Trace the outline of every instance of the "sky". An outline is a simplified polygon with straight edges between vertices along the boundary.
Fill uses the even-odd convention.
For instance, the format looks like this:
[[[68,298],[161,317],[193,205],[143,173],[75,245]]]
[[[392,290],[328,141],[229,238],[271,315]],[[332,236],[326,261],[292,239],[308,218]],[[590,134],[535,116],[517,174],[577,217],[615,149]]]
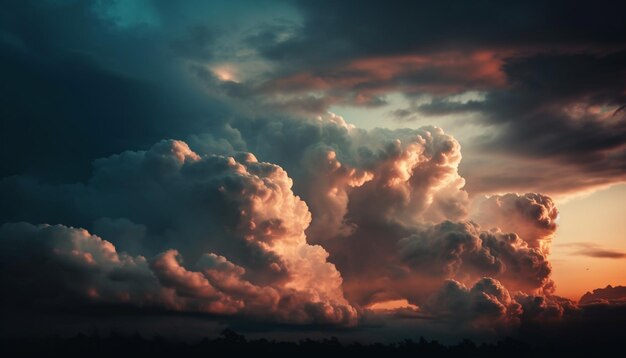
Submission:
[[[202,335],[230,326],[261,336],[299,337],[331,334],[360,339],[398,339],[428,335],[443,339],[543,332],[539,327],[585,322],[609,330],[626,316],[626,221],[626,27],[623,4],[615,2],[471,1],[270,1],[49,0],[43,1],[5,1],[0,4],[0,262],[4,313],[11,317],[2,324],[1,335],[24,335],[63,329],[70,333],[89,327],[77,315],[106,328],[116,324],[102,317],[113,313],[124,326],[147,332],[157,329]],[[33,328],[24,317],[48,317],[46,324]]]

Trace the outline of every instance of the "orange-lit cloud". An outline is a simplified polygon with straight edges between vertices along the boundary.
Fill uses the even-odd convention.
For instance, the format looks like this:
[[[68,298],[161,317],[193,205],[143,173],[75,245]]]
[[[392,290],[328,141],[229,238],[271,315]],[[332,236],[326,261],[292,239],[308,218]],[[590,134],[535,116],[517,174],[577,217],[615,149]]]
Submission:
[[[385,85],[406,86],[410,89],[419,89],[423,85],[417,84],[413,88],[408,80],[405,84],[401,83],[402,78],[425,76],[424,87],[440,88],[442,93],[455,92],[461,90],[466,91],[469,84],[474,84],[476,89],[506,85],[506,79],[502,69],[502,55],[492,51],[479,51],[470,53],[456,52],[446,52],[427,55],[405,55],[357,59],[342,66],[317,73],[313,72],[305,72],[278,79],[267,85],[271,88],[286,90],[315,90],[371,88],[385,89]],[[441,75],[439,79],[434,74]]]
[[[293,169],[293,178],[281,166],[260,161],[253,154],[240,152],[227,156],[193,152],[184,141],[161,141],[146,151],[128,152],[95,161],[93,176],[86,185],[38,188],[36,184],[16,179],[14,192],[40,192],[60,190],[108,237],[101,238],[84,230],[58,225],[5,224],[0,232],[0,241],[11,249],[3,251],[2,264],[12,272],[23,270],[35,281],[43,280],[41,272],[53,278],[40,288],[21,284],[9,275],[2,278],[13,289],[12,303],[28,298],[36,306],[56,305],[59,298],[92,308],[105,303],[134,307],[246,317],[272,322],[303,324],[321,323],[356,325],[366,312],[400,311],[445,321],[452,316],[461,324],[480,329],[496,325],[515,325],[524,320],[557,319],[577,309],[571,301],[555,296],[549,250],[556,229],[557,209],[550,197],[538,193],[495,195],[472,204],[458,170],[462,157],[459,143],[437,126],[410,130],[361,130],[330,114],[309,122],[297,121],[265,122],[255,130],[260,142],[273,145],[258,152],[274,156]],[[45,210],[49,202],[30,199],[34,209]],[[61,271],[70,269],[78,276],[67,278]],[[118,245],[136,253],[118,252]]]
[[[367,307],[372,310],[379,311],[385,311],[392,310],[390,311],[401,309],[408,309],[419,310],[419,307],[411,304],[405,299],[400,299],[396,300],[393,300],[377,302]]]
[[[449,51],[425,55],[403,55],[380,57],[363,58],[316,71],[304,71],[271,80],[261,86],[264,92],[286,95],[297,93],[320,93],[332,103],[347,103],[358,106],[377,105],[378,98],[390,92],[397,91],[407,93],[421,93],[447,95],[465,92],[469,90],[480,90],[491,89],[505,86],[507,82],[502,68],[504,53],[493,51],[474,51],[469,53]]]
[[[117,252],[114,245],[84,230],[58,225],[5,224],[0,232],[0,240],[13,248],[2,255],[3,266],[14,273],[27,268],[29,280],[46,281],[50,287],[43,288],[31,287],[30,299],[34,305],[49,305],[60,297],[83,304],[90,302],[125,303],[137,307],[155,307],[180,311],[219,314],[240,314],[261,317],[271,321],[291,323],[313,323],[354,324],[357,312],[345,299],[341,290],[342,279],[335,266],[327,261],[328,253],[321,247],[307,244],[304,232],[311,218],[305,203],[291,192],[292,181],[279,166],[259,162],[250,154],[233,157],[210,156],[201,158],[181,141],[162,141],[146,152],[129,152],[104,160],[93,182],[101,190],[118,191],[117,186],[122,185],[131,190],[156,190],[147,196],[167,196],[171,204],[182,198],[197,202],[191,206],[179,207],[176,215],[168,214],[170,220],[177,221],[181,226],[170,244],[178,249],[165,250],[152,259]],[[21,287],[19,279],[3,276],[3,280],[15,290]],[[31,267],[22,267],[21,259],[30,257],[34,261]],[[196,214],[202,213],[203,219],[191,217],[189,211],[194,205]],[[28,296],[27,292],[14,292],[15,301]],[[74,272],[76,277],[64,277],[63,270]],[[190,258],[190,266],[184,265],[183,258]],[[213,254],[213,249],[230,257]]]
[[[484,200],[478,200],[477,208],[472,217],[481,225],[489,227],[495,227],[507,232],[515,232],[532,248],[538,249],[543,253],[548,254],[551,241],[557,228],[558,211],[555,204],[549,196],[529,193],[522,195],[516,194],[494,195]]]

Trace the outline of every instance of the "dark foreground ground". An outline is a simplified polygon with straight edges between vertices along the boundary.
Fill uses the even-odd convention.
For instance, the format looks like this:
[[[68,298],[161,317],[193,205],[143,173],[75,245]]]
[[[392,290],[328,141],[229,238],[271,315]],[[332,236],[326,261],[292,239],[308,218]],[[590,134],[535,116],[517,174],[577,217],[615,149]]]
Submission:
[[[370,344],[351,343],[345,344],[334,338],[316,341],[307,339],[297,342],[287,342],[271,341],[263,339],[250,340],[228,329],[215,339],[205,339],[196,343],[186,343],[157,337],[148,339],[144,338],[139,335],[124,335],[112,333],[106,337],[79,335],[70,338],[50,337],[45,338],[0,340],[0,354],[4,357],[19,357],[23,356],[46,357],[52,356],[59,357],[214,357],[219,354],[227,354],[231,356],[254,355],[322,357],[326,355],[345,355],[361,357],[495,357],[503,358],[518,357],[585,357],[609,356],[622,357],[626,355],[626,340],[605,341],[601,343],[588,341],[566,345],[554,343],[535,345],[512,339],[505,339],[492,344],[477,344],[469,340],[463,340],[457,344],[447,346],[434,341],[422,339],[415,341],[408,340],[389,344],[374,343]]]

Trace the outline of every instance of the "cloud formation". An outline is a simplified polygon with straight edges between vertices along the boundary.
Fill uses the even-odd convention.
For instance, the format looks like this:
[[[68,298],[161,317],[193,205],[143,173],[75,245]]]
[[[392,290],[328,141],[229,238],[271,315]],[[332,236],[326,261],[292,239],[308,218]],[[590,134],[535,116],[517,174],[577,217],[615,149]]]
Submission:
[[[551,269],[547,256],[549,244],[556,227],[557,210],[549,197],[539,194],[496,196],[486,199],[479,211],[473,209],[457,169],[461,159],[460,146],[454,138],[435,127],[425,127],[415,130],[394,130],[378,129],[367,131],[346,124],[341,117],[330,114],[313,121],[278,119],[249,124],[251,129],[242,128],[242,136],[247,139],[253,131],[257,140],[247,142],[249,150],[286,168],[295,180],[294,190],[310,205],[313,217],[308,239],[325,247],[344,278],[344,290],[349,300],[363,306],[391,300],[406,299],[419,307],[448,277],[470,285],[483,276],[494,277],[515,289],[527,292],[553,292],[553,283],[549,278]],[[504,220],[505,216],[515,218],[515,222]],[[467,218],[484,224],[483,228]]]
[[[0,236],[4,309],[80,310],[119,309],[227,316],[269,323],[355,325],[377,315],[369,309],[397,301],[405,306],[394,311],[399,316],[440,321],[484,329],[613,312],[619,288],[591,293],[579,305],[556,296],[549,256],[559,212],[549,194],[568,194],[626,180],[625,75],[623,5],[528,2],[512,4],[390,2],[382,12],[378,1],[267,2],[263,8],[206,1],[173,5],[163,1],[121,2],[17,2],[0,8],[0,64],[3,129],[0,133]],[[327,110],[332,106],[383,109],[412,127],[419,121],[454,117],[479,130],[456,138],[435,125],[406,129],[360,129]],[[621,259],[623,253],[587,244],[576,246],[577,255]],[[491,195],[511,191],[531,193]]]
[[[474,220],[483,226],[499,228],[506,232],[515,232],[532,248],[538,249],[543,253],[549,253],[549,247],[557,227],[558,211],[555,204],[551,198],[545,195],[533,193],[529,193],[521,195],[512,193],[504,195],[493,195],[483,200],[478,201],[477,208],[473,214]]]
[[[102,219],[97,223],[115,223],[118,235],[112,241],[137,239],[120,233],[131,228],[135,234],[137,225],[129,225],[131,219],[147,226],[148,237],[140,238],[143,251],[159,253],[152,259],[117,252],[113,244],[83,230],[60,226],[33,226],[29,224],[7,224],[2,233],[2,241],[16,251],[4,256],[3,265],[21,277],[37,281],[31,272],[51,273],[44,267],[38,268],[32,265],[26,273],[20,273],[20,261],[37,254],[40,262],[61,266],[61,270],[52,274],[51,285],[64,280],[60,293],[70,285],[87,299],[91,296],[113,302],[122,297],[132,305],[150,305],[185,311],[228,314],[241,312],[285,323],[354,323],[356,312],[343,297],[340,273],[327,260],[328,254],[322,247],[307,244],[304,232],[311,219],[305,203],[291,192],[292,181],[279,166],[259,162],[250,154],[241,154],[238,158],[215,156],[200,157],[181,141],[162,141],[145,152],[128,152],[100,160],[88,188],[76,189],[75,197],[86,210],[93,209],[92,214],[130,214],[117,221]],[[75,283],[63,273],[66,266],[76,264],[76,275],[84,275],[83,284]],[[135,298],[124,285],[138,286],[141,297]],[[193,270],[183,266],[183,256],[191,261]],[[23,298],[19,291],[13,298]]]
[[[451,118],[478,127],[464,143],[474,156],[462,169],[471,194],[516,191],[537,191],[564,196],[625,181],[624,161],[625,131],[623,111],[619,111],[626,101],[624,83],[624,54],[626,29],[619,18],[605,10],[610,8],[619,13],[625,9],[610,2],[572,4],[564,2],[546,4],[539,1],[498,5],[470,4],[454,1],[437,4],[398,1],[381,8],[375,1],[348,2],[338,5],[333,2],[322,1],[313,4],[304,0],[296,3],[304,19],[300,25],[260,26],[250,43],[262,57],[279,67],[253,88],[257,96],[282,103],[286,101],[299,110],[318,113],[332,106],[369,107],[386,107],[392,115],[386,119],[414,120],[421,123],[450,122]],[[480,91],[483,98],[460,102],[453,97]],[[402,94],[404,104],[391,104],[391,96]]]
[[[443,5],[394,1],[382,10],[377,2],[320,2],[267,3],[268,13],[221,3],[194,3],[172,6],[156,0],[129,4],[118,2],[42,2],[22,1],[1,9],[0,69],[7,85],[3,87],[5,131],[0,134],[5,153],[19,146],[23,161],[7,153],[0,162],[0,175],[28,174],[58,181],[87,179],[92,160],[128,149],[145,148],[161,138],[211,139],[215,145],[243,149],[233,141],[223,141],[236,130],[244,131],[243,121],[284,113],[324,114],[331,105],[385,107],[404,118],[439,121],[438,116],[459,116],[481,128],[479,137],[462,143],[473,155],[462,169],[469,194],[517,191],[537,191],[563,195],[624,181],[624,111],[615,111],[624,105],[624,27],[620,20],[621,6],[609,2],[592,5],[530,1],[522,4],[479,5],[453,1]],[[450,98],[478,91],[485,97],[461,103]],[[239,21],[227,22],[221,14],[237,14]],[[74,140],[60,143],[53,138],[70,134]],[[401,93],[403,104],[390,104],[396,94]],[[48,154],[44,161],[38,154],[44,149]],[[493,20],[498,22],[498,31],[493,31]],[[28,20],[33,26],[21,26]],[[254,141],[254,135],[242,140]],[[575,176],[581,180],[563,180]]]
[[[347,219],[362,220],[368,215],[412,224],[423,220],[438,221],[446,218],[457,219],[465,217],[468,199],[466,192],[461,189],[465,183],[456,170],[461,159],[460,144],[440,128],[427,126],[418,129],[392,130],[379,128],[367,131],[346,123],[342,117],[330,113],[315,120],[272,119],[243,123],[239,128],[243,138],[252,138],[246,141],[247,149],[262,158],[280,164],[294,177],[296,190],[312,208],[313,215],[317,218],[319,209],[315,205],[318,188],[313,186],[333,180],[335,187],[327,189],[338,192],[339,197],[325,201],[324,208],[332,201],[343,206],[358,206]],[[374,200],[380,204],[375,208],[361,204],[359,200]],[[350,205],[343,199],[344,191],[349,197]],[[322,164],[335,170],[319,168]]]
[[[609,285],[604,288],[599,288],[594,290],[590,292],[585,293],[579,300],[580,304],[609,304],[613,303],[622,304],[626,304],[626,287],[622,286],[614,286]]]
[[[425,311],[452,320],[463,322],[468,322],[472,325],[478,327],[485,325],[490,326],[505,325],[516,319],[522,312],[521,305],[512,299],[507,289],[496,280],[489,278],[483,278],[470,288],[454,280],[446,281],[442,287],[423,305]]]
[[[253,318],[270,323],[355,325],[378,314],[368,309],[391,301],[406,302],[411,317],[427,318],[480,330],[574,317],[581,309],[569,300],[555,296],[548,253],[556,229],[557,209],[549,196],[535,193],[496,195],[470,203],[457,168],[461,159],[459,142],[436,127],[424,127],[413,131],[359,130],[333,114],[310,121],[279,119],[251,123],[233,136],[265,158],[272,158],[282,166],[258,161],[254,154],[230,150],[231,156],[209,154],[216,144],[210,141],[199,155],[183,141],[163,140],[146,151],[129,151],[95,161],[93,176],[84,184],[49,185],[22,176],[4,179],[0,187],[10,209],[3,214],[14,221],[47,222],[55,220],[94,231],[59,225],[5,224],[0,231],[0,240],[7,248],[1,259],[6,272],[2,279],[13,293],[5,298],[8,307],[39,309],[117,307]],[[250,137],[249,131],[256,131],[258,142],[242,140]],[[294,174],[290,179],[283,166]],[[33,287],[40,280],[47,284]]]
[[[504,234],[498,231],[492,232],[481,231],[478,225],[471,223],[453,223],[448,221],[430,227],[400,240],[398,244],[401,258],[410,268],[418,273],[426,273],[447,278],[453,278],[467,282],[472,282],[484,276],[496,278],[512,289],[528,292],[542,290],[553,291],[552,283],[550,279],[551,267],[546,255],[539,250],[531,247],[514,233]]]

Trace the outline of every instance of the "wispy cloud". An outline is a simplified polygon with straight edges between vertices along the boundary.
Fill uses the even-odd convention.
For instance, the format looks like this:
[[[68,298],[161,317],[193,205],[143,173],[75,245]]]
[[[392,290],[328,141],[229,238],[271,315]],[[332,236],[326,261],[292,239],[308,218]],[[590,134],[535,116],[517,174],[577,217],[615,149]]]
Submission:
[[[626,252],[621,251],[613,249],[606,248],[596,244],[588,242],[578,242],[576,243],[560,244],[556,246],[558,246],[571,250],[569,253],[571,255],[584,256],[596,258],[619,259],[626,259]]]

